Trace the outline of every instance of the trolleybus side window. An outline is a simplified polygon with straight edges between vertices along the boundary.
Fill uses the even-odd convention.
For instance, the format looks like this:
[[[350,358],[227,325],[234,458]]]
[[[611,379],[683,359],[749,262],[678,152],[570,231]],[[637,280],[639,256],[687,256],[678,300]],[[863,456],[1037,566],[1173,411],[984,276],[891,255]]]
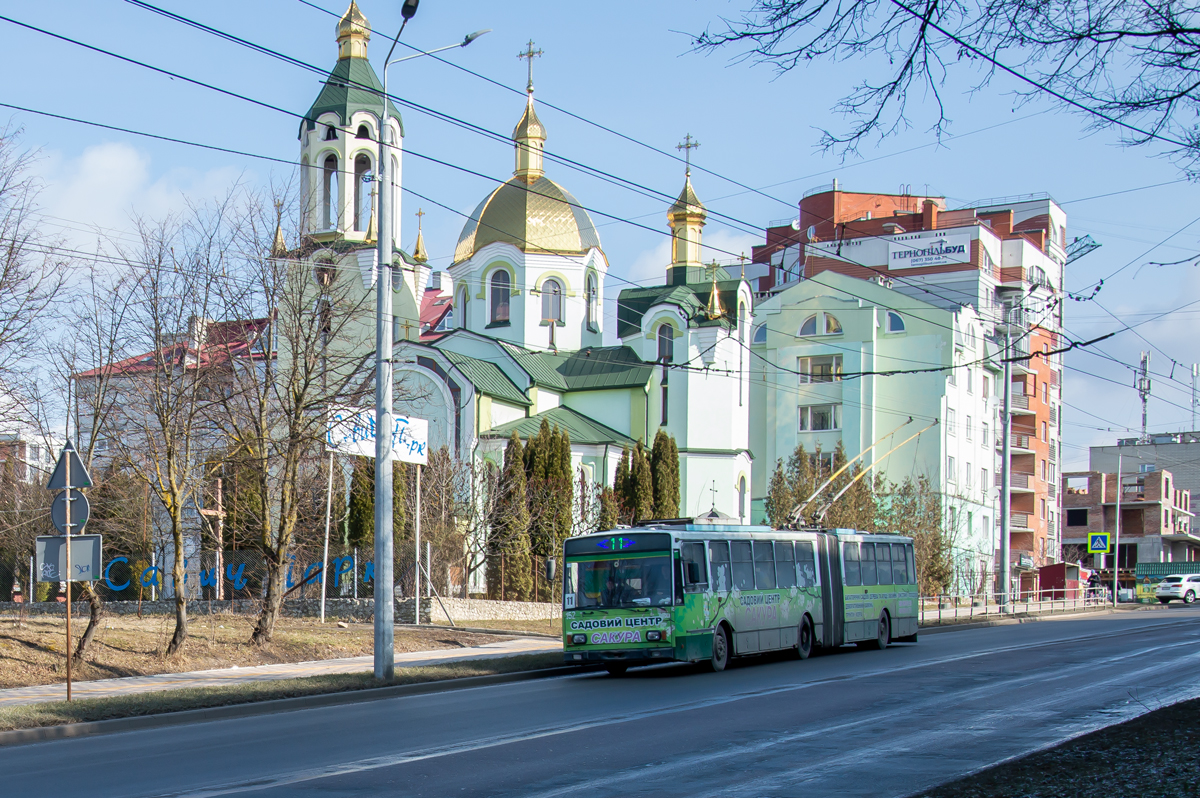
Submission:
[[[893,565],[891,561],[889,544],[882,543],[876,545],[877,580],[879,585],[892,585],[896,583],[893,574]]]
[[[707,589],[707,569],[703,542],[683,542],[680,547],[682,556],[684,589],[685,592],[702,592]]]
[[[891,550],[893,574],[893,583],[897,585],[903,585],[908,584],[908,578],[904,547],[903,544],[891,544]]]
[[[870,543],[861,543],[861,584],[865,586],[877,585],[877,574],[875,560],[874,544]]]
[[[856,542],[847,542],[842,544],[843,552],[844,584],[848,586],[858,586],[862,584],[859,557],[859,544]]]
[[[755,585],[754,574],[754,566],[751,543],[747,541],[731,541],[731,553],[733,582],[732,586],[740,590],[753,590]]]
[[[917,572],[915,568],[913,544],[909,543],[904,545],[906,551],[907,567],[909,579],[908,584],[917,584]]]
[[[708,545],[711,565],[711,575],[710,584],[712,589],[721,592],[729,591],[732,586],[732,578],[730,564],[730,556],[728,543],[724,541],[710,541]]]
[[[813,544],[808,541],[801,541],[796,543],[796,555],[798,571],[798,586],[804,588],[817,586]]]
[[[790,588],[796,586],[796,577],[795,556],[792,541],[777,541],[775,545],[776,583],[778,588]]]
[[[774,589],[776,585],[775,576],[775,566],[772,541],[755,541],[753,544],[755,585],[759,590]]]

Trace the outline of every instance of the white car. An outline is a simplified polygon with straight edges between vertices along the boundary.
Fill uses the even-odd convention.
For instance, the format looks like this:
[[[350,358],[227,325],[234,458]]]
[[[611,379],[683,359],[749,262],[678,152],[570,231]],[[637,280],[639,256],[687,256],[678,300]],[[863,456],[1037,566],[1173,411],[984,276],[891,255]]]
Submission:
[[[1186,604],[1192,604],[1200,594],[1200,574],[1192,574],[1190,575],[1171,575],[1164,578],[1156,587],[1156,596],[1160,602],[1165,604],[1174,599],[1182,600]]]

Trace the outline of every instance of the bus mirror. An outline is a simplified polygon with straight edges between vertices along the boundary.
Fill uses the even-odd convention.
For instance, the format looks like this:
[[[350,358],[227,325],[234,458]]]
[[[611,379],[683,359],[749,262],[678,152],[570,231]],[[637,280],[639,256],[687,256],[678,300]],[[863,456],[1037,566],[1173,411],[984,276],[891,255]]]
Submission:
[[[553,582],[556,570],[556,560],[552,557],[547,557],[545,561],[545,574],[548,582]]]
[[[686,576],[689,584],[696,584],[702,582],[700,571],[699,564],[695,562],[686,562]]]

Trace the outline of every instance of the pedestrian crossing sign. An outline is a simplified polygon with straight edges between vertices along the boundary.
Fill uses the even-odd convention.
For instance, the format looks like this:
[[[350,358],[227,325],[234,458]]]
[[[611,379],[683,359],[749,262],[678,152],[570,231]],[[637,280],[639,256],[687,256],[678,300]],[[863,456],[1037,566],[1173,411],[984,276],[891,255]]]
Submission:
[[[1110,549],[1110,535],[1107,533],[1089,533],[1088,538],[1088,553],[1107,553]]]

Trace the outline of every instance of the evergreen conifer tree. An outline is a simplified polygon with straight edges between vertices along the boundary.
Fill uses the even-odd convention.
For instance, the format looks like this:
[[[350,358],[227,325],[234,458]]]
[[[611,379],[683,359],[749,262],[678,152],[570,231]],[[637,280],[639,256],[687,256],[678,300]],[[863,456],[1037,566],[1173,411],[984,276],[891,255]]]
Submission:
[[[660,430],[655,436],[650,459],[652,475],[654,499],[654,513],[656,518],[674,518],[679,514],[678,454],[673,437]]]
[[[640,439],[631,455],[631,478],[633,519],[635,523],[654,518],[654,493],[650,462]]]
[[[618,516],[618,504],[615,489],[604,485],[600,493],[600,511],[597,531],[605,531],[615,529],[619,521]]]
[[[492,528],[492,538],[489,542],[488,592],[490,597],[524,600],[529,597],[531,586],[529,531],[529,513],[527,505],[527,487],[524,452],[519,436],[514,432],[505,450],[504,465],[499,484],[500,495],[496,505],[496,515]]]
[[[570,437],[565,428],[557,438],[558,454],[556,458],[557,469],[556,476],[559,487],[556,497],[558,501],[556,524],[556,544],[553,551],[548,554],[557,556],[561,548],[562,541],[571,535],[573,523],[574,497],[574,485]]]
[[[630,474],[630,451],[626,445],[622,450],[614,477],[613,488],[618,518],[628,520],[632,512],[633,507]]]

